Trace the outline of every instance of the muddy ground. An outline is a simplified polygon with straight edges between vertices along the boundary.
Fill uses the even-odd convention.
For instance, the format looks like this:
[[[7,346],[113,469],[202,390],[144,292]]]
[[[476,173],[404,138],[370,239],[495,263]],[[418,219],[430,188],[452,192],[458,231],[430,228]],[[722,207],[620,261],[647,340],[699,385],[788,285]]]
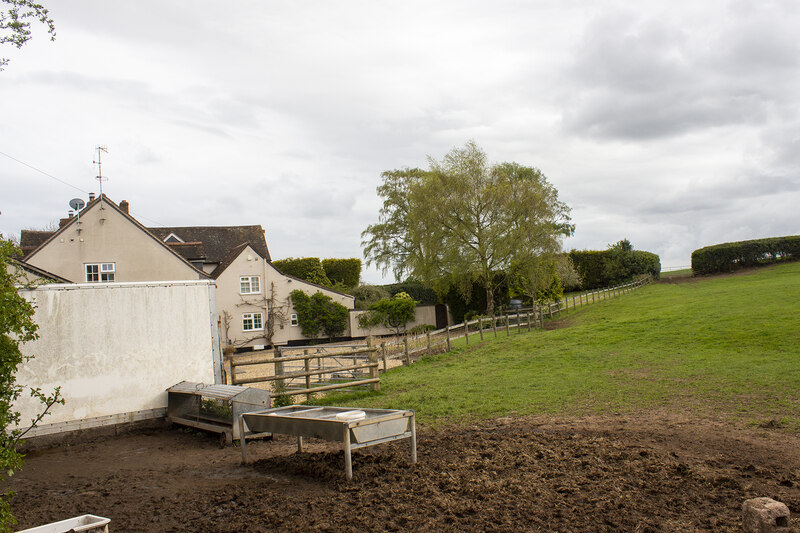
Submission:
[[[248,446],[253,464],[241,465],[239,447],[219,448],[216,436],[182,429],[156,430],[33,452],[9,486],[19,494],[11,501],[21,529],[85,513],[111,517],[111,531],[185,532],[282,531],[628,531],[633,532],[740,531],[740,510],[743,500],[764,495],[785,502],[793,513],[791,527],[800,532],[800,438],[778,427],[740,428],[713,420],[693,421],[673,415],[638,417],[612,417],[599,419],[503,418],[476,424],[419,428],[419,464],[410,467],[406,441],[354,451],[354,481],[344,481],[342,452],[333,444],[312,440],[305,453],[295,454],[295,440],[286,436]]]

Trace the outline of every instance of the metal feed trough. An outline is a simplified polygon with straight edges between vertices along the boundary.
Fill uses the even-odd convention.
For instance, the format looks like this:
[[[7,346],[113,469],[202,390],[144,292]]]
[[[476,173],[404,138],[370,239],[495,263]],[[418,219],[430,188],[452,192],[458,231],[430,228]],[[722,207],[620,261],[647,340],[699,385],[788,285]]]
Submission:
[[[168,389],[167,421],[219,433],[222,442],[231,443],[233,439],[241,439],[238,425],[234,423],[243,413],[262,410],[270,407],[270,392],[265,390],[233,385],[208,385],[201,383],[183,381]],[[251,434],[250,436],[262,436]]]
[[[290,406],[242,414],[239,420],[239,434],[246,434],[246,429],[255,432],[265,432],[298,436],[298,451],[302,453],[303,437],[310,437],[343,443],[346,475],[348,480],[352,479],[352,463],[351,450],[406,438],[410,439],[410,458],[412,464],[417,462],[416,445],[415,414],[413,410],[359,409],[336,407]],[[242,461],[247,462],[246,440],[242,439]]]

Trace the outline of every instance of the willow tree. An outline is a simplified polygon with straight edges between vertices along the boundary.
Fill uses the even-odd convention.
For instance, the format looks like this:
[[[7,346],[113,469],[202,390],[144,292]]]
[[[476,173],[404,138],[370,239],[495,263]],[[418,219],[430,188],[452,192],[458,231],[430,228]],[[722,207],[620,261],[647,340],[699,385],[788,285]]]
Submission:
[[[514,163],[490,164],[484,151],[475,142],[468,142],[464,147],[452,149],[440,162],[429,157],[429,170],[384,172],[384,184],[377,189],[384,200],[379,223],[368,227],[363,234],[367,264],[375,264],[386,270],[391,266],[396,276],[408,275],[427,282],[443,293],[455,284],[467,298],[474,283],[478,283],[486,290],[487,314],[493,313],[495,291],[513,265],[535,260],[538,256],[560,250],[562,238],[572,233],[568,207],[558,199],[557,191],[539,170]]]

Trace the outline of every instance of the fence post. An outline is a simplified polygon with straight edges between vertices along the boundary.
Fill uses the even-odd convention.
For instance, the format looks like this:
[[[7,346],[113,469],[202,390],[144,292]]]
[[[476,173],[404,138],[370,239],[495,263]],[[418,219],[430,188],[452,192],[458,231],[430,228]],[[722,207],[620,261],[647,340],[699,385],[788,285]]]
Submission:
[[[518,309],[516,314],[517,322],[517,330],[518,334],[521,333],[521,326],[520,313]]]
[[[479,326],[480,340],[482,341],[484,340],[483,327],[483,319],[481,316],[479,319]]]
[[[466,344],[468,347],[469,343],[469,321],[465,319],[464,324],[465,334]]]
[[[509,326],[510,320],[510,314],[506,314],[505,319],[505,325],[507,336],[511,335],[510,334],[510,324]]]
[[[410,354],[409,350],[408,337],[404,337],[403,342],[404,340],[404,350],[405,360],[404,362],[406,366],[410,366]]]
[[[427,352],[430,356],[431,350],[431,338],[430,331],[426,331],[427,343]]]
[[[492,321],[494,337],[497,338],[497,323],[496,325],[497,316],[493,314],[492,317]]]
[[[369,366],[369,374],[371,379],[379,378],[378,371],[378,362],[377,347],[368,353],[368,358],[369,362],[374,366]],[[378,392],[376,391],[380,391],[380,382],[378,381],[371,384],[372,390]]]
[[[526,313],[527,317],[527,331],[530,332],[531,330],[532,325],[531,322],[532,322],[531,313],[529,312]]]
[[[306,357],[304,360],[304,367],[307,374],[311,371],[310,365],[309,350],[304,348],[303,353]],[[306,389],[311,389],[311,376],[306,374],[305,379]],[[309,392],[306,396],[307,401],[310,402],[313,397],[313,393]]]
[[[450,325],[446,325],[446,335],[447,351],[449,352],[451,349],[451,342],[450,329]]]
[[[539,324],[541,329],[544,329],[543,318],[543,312],[541,308],[542,307],[538,307],[538,314]]]
[[[276,376],[281,376],[284,374],[283,363],[282,361],[277,361],[274,363],[275,373]],[[283,379],[277,379],[276,382],[276,387],[281,389],[285,389],[285,384]],[[276,359],[283,357],[282,352],[282,348],[276,346]]]
[[[388,371],[387,370],[387,359],[386,344],[387,343],[383,342],[381,344],[382,356],[384,372]]]

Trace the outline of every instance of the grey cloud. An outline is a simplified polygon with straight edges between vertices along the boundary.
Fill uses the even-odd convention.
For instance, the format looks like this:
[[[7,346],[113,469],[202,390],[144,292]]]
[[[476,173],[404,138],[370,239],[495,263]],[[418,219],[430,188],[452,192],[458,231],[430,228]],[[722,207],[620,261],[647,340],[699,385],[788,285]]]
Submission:
[[[774,111],[792,105],[800,80],[798,73],[798,44],[777,6],[755,17],[734,13],[700,28],[682,27],[667,20],[640,20],[627,13],[597,20],[588,26],[574,63],[568,70],[565,80],[567,87],[562,101],[564,126],[568,132],[596,138],[651,139],[682,134],[696,130],[735,124],[759,125],[765,123]]]

